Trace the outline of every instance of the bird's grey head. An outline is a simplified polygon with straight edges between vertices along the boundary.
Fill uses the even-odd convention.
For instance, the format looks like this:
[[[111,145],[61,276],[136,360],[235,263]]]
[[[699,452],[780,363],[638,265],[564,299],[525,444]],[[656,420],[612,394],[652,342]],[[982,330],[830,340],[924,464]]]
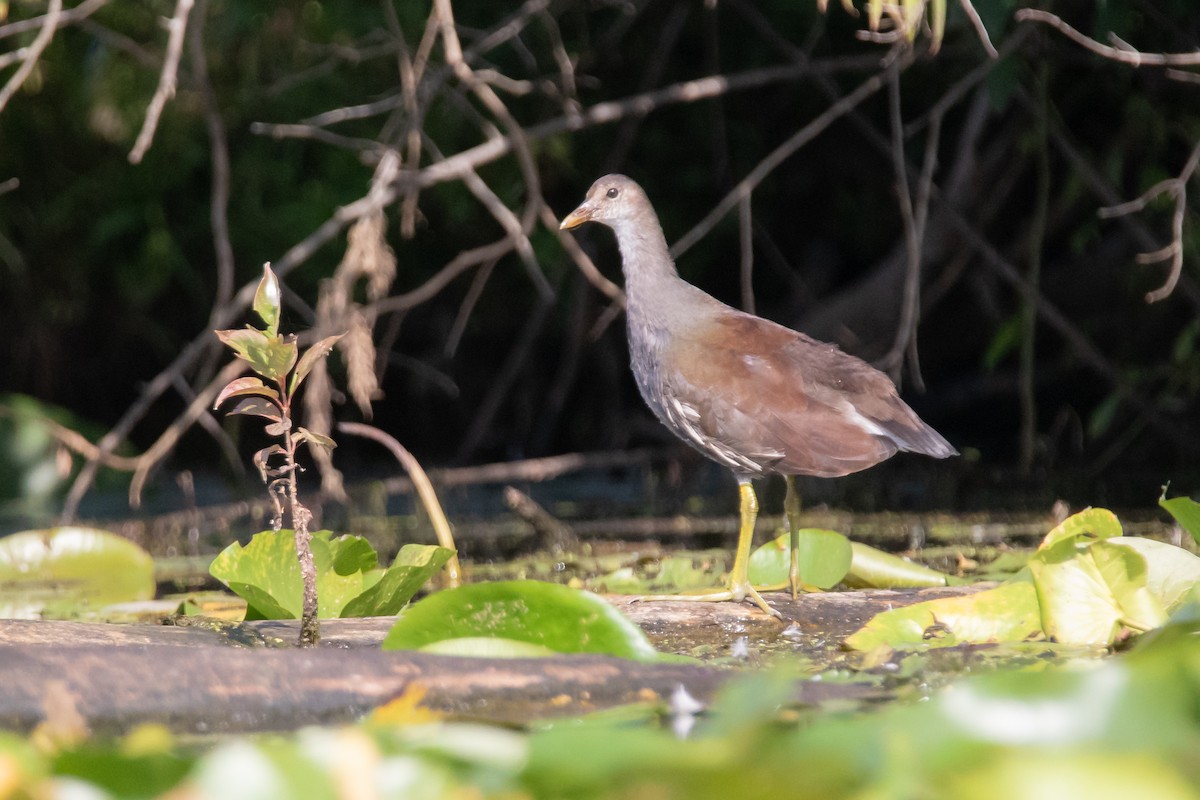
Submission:
[[[653,215],[647,196],[637,183],[624,175],[612,174],[598,179],[590,188],[583,203],[563,219],[559,229],[571,229],[589,221],[599,222],[615,228],[625,221],[632,220],[648,212]]]

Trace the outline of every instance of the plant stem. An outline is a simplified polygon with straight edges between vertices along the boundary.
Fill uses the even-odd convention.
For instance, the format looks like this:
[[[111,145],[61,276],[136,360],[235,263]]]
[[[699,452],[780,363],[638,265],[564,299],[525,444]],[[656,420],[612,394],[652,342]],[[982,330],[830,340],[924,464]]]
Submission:
[[[284,433],[288,464],[288,489],[296,551],[303,582],[303,597],[300,635],[298,643],[300,647],[313,647],[319,643],[320,635],[315,565],[311,548],[311,534],[307,526],[312,515],[298,500],[295,454],[296,445],[290,430]]]

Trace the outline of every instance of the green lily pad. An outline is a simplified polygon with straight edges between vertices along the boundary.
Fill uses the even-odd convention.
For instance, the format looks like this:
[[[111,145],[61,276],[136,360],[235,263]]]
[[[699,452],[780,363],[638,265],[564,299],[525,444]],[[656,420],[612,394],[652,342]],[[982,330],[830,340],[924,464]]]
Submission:
[[[853,558],[849,572],[843,582],[848,586],[854,588],[920,588],[951,585],[957,583],[966,583],[954,577],[901,557],[858,542],[852,542]]]
[[[1159,505],[1170,513],[1177,523],[1192,536],[1200,544],[1200,504],[1185,496],[1167,499],[1165,486],[1163,493],[1159,500]]]
[[[1039,549],[1050,547],[1063,540],[1081,537],[1096,539],[1104,539],[1122,536],[1121,524],[1113,512],[1103,508],[1088,508],[1067,518],[1048,533],[1039,546]]]
[[[1187,601],[1200,582],[1200,557],[1179,547],[1159,541],[1137,537],[1118,537],[1108,540],[1109,544],[1130,548],[1138,552],[1146,562],[1146,587],[1158,600],[1168,614]]]
[[[317,574],[318,614],[323,618],[392,613],[401,607],[449,557],[451,551],[441,548],[414,545],[386,571],[378,568],[376,553],[364,538],[348,535],[334,538],[329,530],[313,532],[311,545]],[[257,533],[248,545],[231,544],[210,565],[210,573],[247,601],[246,619],[295,619],[301,616],[303,588],[292,530],[283,530]]]
[[[824,529],[808,528],[799,530],[797,553],[800,578],[803,583],[822,589],[829,589],[841,582],[851,567],[852,556],[851,543],[845,536],[835,531]],[[756,549],[751,555],[749,563],[750,581],[755,584],[773,586],[787,584],[790,567],[790,533],[784,534]]]
[[[858,651],[870,651],[882,645],[895,648],[911,645],[946,646],[967,643],[1017,642],[1040,636],[1042,631],[1038,599],[1033,587],[1027,582],[1013,582],[993,589],[958,597],[941,598],[879,613],[860,629],[845,640],[846,645]]]
[[[439,546],[408,544],[401,549],[393,563],[376,583],[346,605],[339,616],[345,617],[394,616],[450,558],[454,554],[453,550]]]
[[[1111,644],[1125,626],[1138,630],[1147,630],[1162,624],[1167,618],[1162,606],[1147,588],[1147,568],[1145,559],[1133,549],[1091,539],[1086,534],[1061,538],[1048,546],[1044,544],[1030,559],[1029,566],[1041,604],[1043,626],[1047,634],[1060,643],[1077,644]]]
[[[529,642],[499,637],[462,637],[435,641],[420,648],[422,652],[444,655],[487,658],[538,658],[556,655],[555,651],[547,647]]]
[[[0,617],[33,619],[41,617],[73,616],[111,604],[151,599],[155,592],[153,562],[149,554],[132,542],[107,531],[77,527],[61,527],[52,529],[25,531],[0,539]]]
[[[401,612],[396,623],[383,641],[384,650],[419,649],[443,640],[478,637],[495,637],[529,643],[560,653],[598,653],[645,661],[658,659],[658,655],[639,627],[595,594],[555,584],[532,581],[510,581],[468,585],[430,595]]]

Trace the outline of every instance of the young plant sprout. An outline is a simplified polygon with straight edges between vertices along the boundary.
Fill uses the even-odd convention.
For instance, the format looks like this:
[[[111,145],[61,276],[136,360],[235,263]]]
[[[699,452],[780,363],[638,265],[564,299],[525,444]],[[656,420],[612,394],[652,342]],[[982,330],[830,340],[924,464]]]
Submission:
[[[291,519],[303,585],[303,600],[300,639],[300,646],[315,646],[319,640],[317,581],[308,526],[313,514],[298,500],[296,451],[301,443],[327,448],[336,447],[332,438],[294,425],[292,416],[293,400],[303,381],[318,361],[327,356],[342,334],[323,338],[300,356],[295,334],[279,334],[281,303],[280,284],[267,263],[253,301],[253,309],[266,326],[260,329],[249,325],[242,329],[214,331],[257,375],[237,378],[224,387],[215,399],[214,410],[230,399],[238,399],[237,403],[228,413],[261,417],[267,420],[266,433],[282,441],[255,452],[253,460],[267,486],[275,511],[272,523],[276,532],[282,528],[285,508]]]

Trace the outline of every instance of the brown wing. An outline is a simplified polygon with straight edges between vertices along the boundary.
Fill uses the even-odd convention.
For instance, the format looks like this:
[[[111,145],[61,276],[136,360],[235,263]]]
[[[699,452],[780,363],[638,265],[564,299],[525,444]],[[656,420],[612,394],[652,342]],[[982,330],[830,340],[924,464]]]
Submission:
[[[760,467],[753,471],[833,477],[865,469],[903,449],[944,456],[955,452],[936,432],[926,426],[898,396],[894,385],[883,373],[831,346],[760,318],[735,312],[722,314],[673,341],[668,361],[674,369],[663,377],[677,401],[698,411],[695,426],[716,445]]]

